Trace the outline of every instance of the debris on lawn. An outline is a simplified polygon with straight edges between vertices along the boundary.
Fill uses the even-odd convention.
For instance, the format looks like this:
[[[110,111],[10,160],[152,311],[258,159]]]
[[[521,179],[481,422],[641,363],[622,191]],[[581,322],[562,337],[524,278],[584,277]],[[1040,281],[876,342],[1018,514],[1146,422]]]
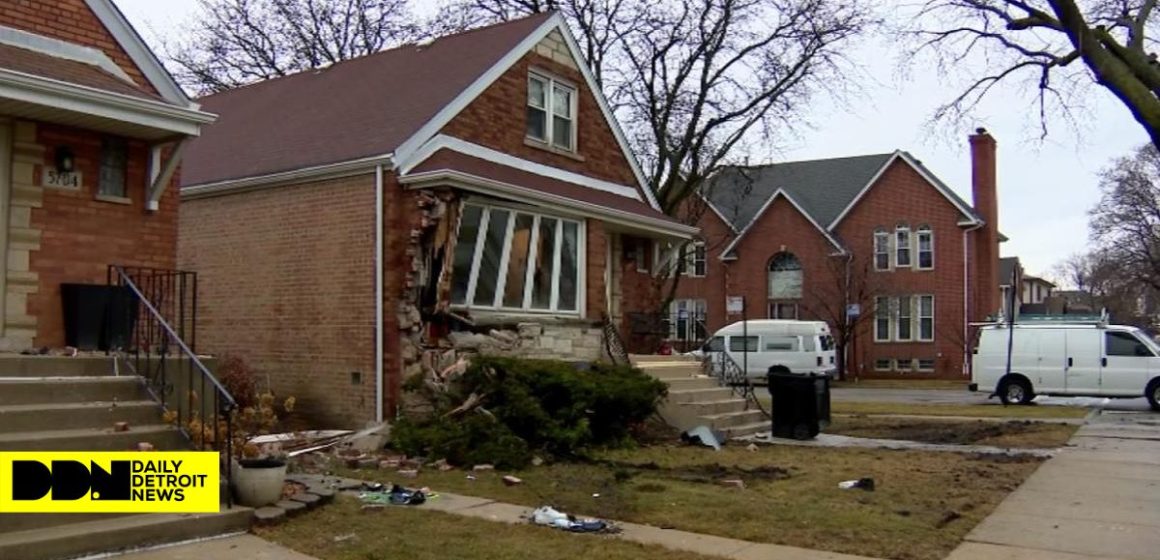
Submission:
[[[538,456],[534,456],[531,462],[532,466],[538,467],[543,465],[544,464],[544,460],[542,458]]]
[[[522,479],[516,477],[511,475],[507,475],[502,478],[503,483],[507,486],[513,486],[518,485],[523,483]]]
[[[750,443],[746,448],[749,452],[754,452],[758,451],[759,447],[754,443]]]
[[[425,503],[429,497],[427,492],[422,489],[409,489],[396,485],[392,485],[391,490],[387,492],[382,491],[366,492],[359,494],[359,498],[364,504],[417,505]]]
[[[724,479],[719,481],[719,484],[722,486],[741,489],[745,489],[745,482],[741,479]]]
[[[374,424],[361,431],[345,436],[342,440],[344,445],[351,449],[366,453],[375,453],[381,451],[389,441],[391,432],[391,424],[384,422]]]
[[[418,471],[414,469],[404,469],[402,470],[398,470],[397,473],[400,476],[404,478],[418,478]]]
[[[115,422],[113,427],[115,432],[125,432],[129,430],[129,423],[122,421],[118,422]]]
[[[875,482],[873,478],[860,478],[862,479],[844,481],[839,483],[839,488],[844,489],[851,489],[860,488],[869,491],[875,491]]]
[[[941,529],[945,527],[951,523],[961,518],[962,516],[961,514],[955,511],[948,511],[940,520],[935,526],[936,528]]]
[[[707,447],[711,447],[715,450],[719,451],[722,445],[721,443],[724,439],[723,434],[714,431],[707,426],[703,425],[691,429],[681,434],[681,440],[688,444],[694,444],[698,443]]]
[[[467,474],[466,476],[466,480],[473,481],[477,480],[476,479],[476,476],[471,474]]]
[[[489,464],[482,464],[473,466],[472,471],[494,471],[494,466]]]
[[[561,529],[573,532],[588,533],[598,533],[611,534],[620,533],[621,529],[611,522],[593,518],[579,518],[559,511],[549,506],[542,506],[531,513],[530,520],[533,524]]]
[[[352,533],[350,534],[340,535],[333,537],[333,541],[337,543],[357,539],[357,535]]]

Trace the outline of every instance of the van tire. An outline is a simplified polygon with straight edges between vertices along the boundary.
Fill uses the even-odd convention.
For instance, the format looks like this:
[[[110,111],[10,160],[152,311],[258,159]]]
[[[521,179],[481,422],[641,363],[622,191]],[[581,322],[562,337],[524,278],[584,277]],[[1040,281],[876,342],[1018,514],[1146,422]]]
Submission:
[[[1025,405],[1030,404],[1034,397],[1030,382],[1025,378],[1019,375],[1012,375],[1007,377],[999,384],[997,392],[1001,402],[1005,405],[1016,404]]]
[[[792,372],[786,367],[778,365],[780,366],[773,366],[769,368],[768,373],[773,374],[787,374]]]
[[[1160,412],[1160,378],[1155,378],[1148,385],[1145,394],[1151,408],[1154,411]]]

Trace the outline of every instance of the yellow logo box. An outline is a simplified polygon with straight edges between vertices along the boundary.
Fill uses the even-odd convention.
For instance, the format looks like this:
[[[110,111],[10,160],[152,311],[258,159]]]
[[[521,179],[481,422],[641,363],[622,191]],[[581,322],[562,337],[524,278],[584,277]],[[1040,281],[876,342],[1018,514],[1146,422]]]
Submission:
[[[0,514],[9,513],[194,513],[217,512],[220,507],[220,470],[219,454],[215,452],[0,452]]]

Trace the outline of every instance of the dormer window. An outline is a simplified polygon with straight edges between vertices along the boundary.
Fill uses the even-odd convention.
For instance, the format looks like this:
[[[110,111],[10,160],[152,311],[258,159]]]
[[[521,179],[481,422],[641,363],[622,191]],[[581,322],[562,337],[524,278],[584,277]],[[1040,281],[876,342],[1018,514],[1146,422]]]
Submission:
[[[529,139],[547,144],[556,149],[574,152],[576,132],[575,122],[576,106],[576,88],[538,73],[530,73],[528,81],[527,126],[526,134]]]

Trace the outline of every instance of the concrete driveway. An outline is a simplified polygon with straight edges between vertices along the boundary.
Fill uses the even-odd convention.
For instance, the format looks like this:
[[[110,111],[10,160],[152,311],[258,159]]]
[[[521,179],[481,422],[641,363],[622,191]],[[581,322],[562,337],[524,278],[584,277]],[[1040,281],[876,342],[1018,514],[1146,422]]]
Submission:
[[[949,556],[947,560],[1035,560],[1044,559],[1090,560],[1103,559],[1132,560],[1154,560],[1160,557],[1160,415],[1151,413],[1110,413],[1104,411],[1079,430],[1066,448],[1039,468],[1022,486],[1004,500],[993,513],[968,534],[964,543]]]

